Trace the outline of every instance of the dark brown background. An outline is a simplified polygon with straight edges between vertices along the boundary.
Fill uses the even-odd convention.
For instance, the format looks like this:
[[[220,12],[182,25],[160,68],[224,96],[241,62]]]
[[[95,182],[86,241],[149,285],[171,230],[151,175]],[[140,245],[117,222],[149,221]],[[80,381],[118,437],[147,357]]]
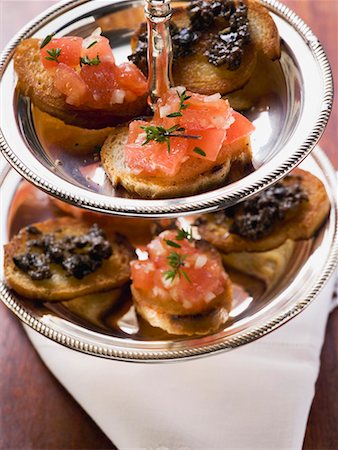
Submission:
[[[113,445],[45,367],[30,344],[18,320],[0,303],[0,412],[0,449],[115,449]],[[310,414],[303,449],[338,449],[338,309],[329,318],[325,342],[321,358],[321,370],[316,386],[316,393]],[[337,77],[337,44],[338,2],[334,0],[285,0],[284,2],[298,13],[311,27],[320,39],[326,50],[330,59],[335,77]],[[0,0],[1,27],[0,48],[28,20],[55,1],[32,1]],[[337,168],[337,108],[336,106],[320,145],[327,153]]]

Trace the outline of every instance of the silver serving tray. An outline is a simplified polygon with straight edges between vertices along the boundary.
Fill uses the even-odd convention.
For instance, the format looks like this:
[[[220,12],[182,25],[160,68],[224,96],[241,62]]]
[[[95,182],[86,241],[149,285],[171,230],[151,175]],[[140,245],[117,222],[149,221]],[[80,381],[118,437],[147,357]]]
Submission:
[[[258,282],[251,279],[236,278],[234,274],[230,274],[235,283],[233,307],[230,313],[230,319],[219,332],[203,337],[175,337],[150,326],[135,316],[128,294],[122,294],[122,304],[113,310],[105,306],[106,299],[102,299],[100,315],[88,309],[91,302],[80,302],[70,307],[68,302],[60,303],[39,303],[22,299],[6,286],[5,282],[0,283],[0,298],[22,321],[43,335],[67,347],[81,352],[106,358],[135,362],[140,361],[147,362],[175,360],[204,356],[212,353],[233,349],[253,341],[271,332],[297,315],[313,301],[334,270],[338,256],[337,219],[337,189],[336,174],[331,164],[323,152],[318,149],[302,164],[303,168],[312,172],[324,182],[331,204],[331,210],[328,220],[313,239],[306,241],[298,242],[286,271],[271,290],[262,289]],[[2,244],[8,241],[8,235],[16,232],[18,227],[49,217],[53,213],[46,194],[24,182],[31,190],[26,192],[23,188],[22,178],[7,166],[1,180],[2,211],[0,229],[0,248],[2,253]],[[18,208],[18,204],[28,202],[33,195],[33,201],[28,209]],[[0,280],[3,279],[3,254],[0,259]]]
[[[1,56],[0,107],[0,144],[2,152],[9,162],[21,175],[41,189],[56,197],[73,204],[96,211],[124,215],[135,215],[152,217],[181,215],[193,212],[210,211],[226,207],[250,196],[284,176],[310,153],[324,130],[332,108],[333,85],[330,67],[322,46],[310,29],[295,13],[279,2],[272,0],[263,0],[275,20],[282,40],[282,56],[279,62],[263,61],[260,74],[256,74],[264,88],[254,100],[254,106],[247,114],[257,127],[252,136],[254,172],[231,184],[199,195],[168,200],[149,200],[129,198],[122,192],[113,190],[97,160],[93,157],[73,156],[65,152],[58,153],[43,145],[36,132],[29,100],[15,94],[16,79],[12,57],[14,48],[23,39],[29,37],[43,37],[54,31],[59,35],[74,34],[86,36],[99,25],[103,26],[105,35],[109,37],[118,63],[125,60],[130,51],[129,41],[132,30],[136,28],[142,17],[143,2],[139,0],[112,1],[102,0],[73,0],[55,6],[30,23],[14,37]]]

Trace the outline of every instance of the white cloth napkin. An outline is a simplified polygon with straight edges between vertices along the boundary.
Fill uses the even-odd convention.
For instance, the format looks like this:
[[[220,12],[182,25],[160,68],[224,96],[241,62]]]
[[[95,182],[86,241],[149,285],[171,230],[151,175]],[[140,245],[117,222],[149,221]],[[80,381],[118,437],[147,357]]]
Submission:
[[[26,327],[30,339],[45,363],[63,385],[80,404],[119,449],[179,450],[202,449],[301,449],[308,416],[314,393],[316,380],[319,372],[320,354],[328,315],[331,308],[335,276],[333,276],[315,301],[300,315],[273,333],[253,343],[232,351],[196,360],[156,364],[130,363],[107,360],[78,353],[55,343]]]

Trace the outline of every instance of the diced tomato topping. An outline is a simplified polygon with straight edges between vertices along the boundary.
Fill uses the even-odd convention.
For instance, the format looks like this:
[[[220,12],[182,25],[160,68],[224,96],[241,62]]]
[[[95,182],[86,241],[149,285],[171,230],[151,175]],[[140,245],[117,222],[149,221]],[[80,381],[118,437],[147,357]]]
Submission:
[[[118,82],[122,89],[131,91],[138,96],[145,94],[147,91],[147,81],[145,77],[141,71],[137,67],[137,66],[130,62],[126,62],[117,67],[118,73]]]
[[[67,97],[66,100],[67,103],[75,106],[79,106],[87,101],[90,97],[89,89],[86,84],[77,72],[68,66],[60,62],[57,67],[55,74],[55,78],[54,83],[56,88]]]
[[[78,37],[74,37],[70,36],[68,37],[56,38],[52,39],[49,43],[40,50],[40,54],[42,63],[46,69],[54,69],[58,67],[58,62],[65,64],[70,67],[75,67],[79,65],[82,47],[83,38]],[[53,48],[55,51],[60,48],[59,56],[57,57],[57,61],[51,61],[45,58],[50,58],[51,56],[48,52],[53,52]]]
[[[86,47],[82,49],[81,56],[84,57],[88,56],[89,61],[99,56],[100,61],[109,61],[114,63],[114,58],[111,47],[110,48],[109,40],[103,36],[99,35],[93,35],[90,41],[86,39],[85,42]],[[89,43],[87,46],[87,41]]]
[[[228,101],[221,99],[219,94],[208,96],[186,92],[186,96],[191,97],[183,102],[183,108],[179,111],[180,104],[180,96],[184,92],[184,88],[180,87],[170,89],[158,103],[155,112],[155,120],[161,118],[167,126],[171,126],[177,122],[188,130],[213,129],[227,129],[233,121],[232,116],[233,111],[230,106]],[[172,118],[167,118],[167,115],[173,112],[180,112],[183,116]]]
[[[163,293],[170,299],[181,303],[185,309],[194,311],[205,308],[207,304],[224,291],[226,283],[227,276],[222,265],[220,256],[216,250],[199,248],[192,242],[185,239],[181,240],[177,240],[177,231],[173,230],[169,230],[162,233],[147,246],[148,254],[148,259],[144,261],[135,261],[131,262],[131,277],[135,288],[141,289],[153,294],[156,298],[157,293]],[[174,252],[179,255],[183,260],[180,270],[173,279],[166,279],[166,271],[173,269],[169,264],[168,256]],[[167,243],[167,240],[176,242],[181,248],[174,248]]]
[[[227,131],[222,129],[218,129],[214,129],[194,130],[189,130],[189,134],[202,137],[201,139],[195,140],[188,140],[188,155],[211,161],[216,161],[219,152],[223,145],[224,141]],[[203,152],[199,153],[200,149]]]
[[[224,144],[230,144],[252,133],[255,128],[253,124],[245,117],[239,113],[234,111],[233,114],[234,122],[230,126],[226,134],[226,138]]]
[[[114,104],[121,104],[125,102],[132,102],[147,92],[147,80],[138,68],[133,64],[129,62],[117,66],[108,39],[100,34],[100,29],[96,29],[87,39],[70,36],[53,39],[40,50],[41,61],[46,69],[58,74],[54,81],[55,88],[67,96],[66,102],[78,106],[84,105],[96,108],[107,108]],[[73,71],[66,70],[61,64],[65,65]]]
[[[108,61],[102,61],[99,65],[95,66],[85,65],[81,68],[80,75],[81,77],[88,87],[92,95],[93,100],[90,105],[97,108],[104,107],[113,103],[123,103],[114,101],[113,94],[119,88],[114,69],[114,64]]]
[[[125,101],[128,102],[132,102],[136,100],[138,96],[133,92],[129,90],[126,90],[125,93]]]
[[[188,129],[227,129],[232,122],[232,115],[233,111],[230,106],[228,101],[220,99],[217,95],[213,96],[204,96],[197,94],[193,94],[190,99],[185,102],[190,105],[183,112],[182,120],[180,120],[180,124]],[[212,97],[216,100],[209,101]]]
[[[160,143],[152,141],[145,145],[143,145],[146,139],[145,133],[140,126],[148,126],[149,122],[137,121],[130,122],[128,142],[125,148],[125,160],[128,167],[135,173],[140,174],[144,174],[152,176],[174,176],[178,171],[185,157],[188,143],[186,139],[174,138],[170,138],[170,153],[168,153],[167,143]]]
[[[138,122],[130,124],[128,144],[125,148],[126,163],[133,173],[155,176],[174,176],[178,173],[183,162],[192,157],[201,159],[207,162],[216,161],[220,151],[224,144],[229,144],[249,134],[255,127],[244,117],[232,110],[227,100],[221,99],[219,94],[207,96],[187,92],[181,87],[171,89],[156,103],[153,121],[143,124],[147,126],[163,127],[167,130],[176,125],[184,130],[176,132],[196,137],[196,139],[169,137],[171,150],[168,156],[166,143],[158,143],[153,140],[146,145],[141,145],[145,140],[145,134]]]

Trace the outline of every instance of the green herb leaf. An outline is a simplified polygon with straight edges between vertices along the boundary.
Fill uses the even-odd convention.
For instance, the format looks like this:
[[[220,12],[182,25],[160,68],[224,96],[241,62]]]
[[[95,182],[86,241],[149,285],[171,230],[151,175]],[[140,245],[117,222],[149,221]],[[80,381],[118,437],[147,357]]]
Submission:
[[[56,33],[51,33],[51,34],[46,36],[43,40],[40,45],[40,49],[44,48],[52,39],[55,34]]]
[[[171,280],[172,283],[176,276],[176,271],[174,270],[167,270],[169,271],[164,272],[164,279],[167,280]]]
[[[191,96],[186,96],[186,90],[184,90],[180,95],[179,91],[176,91],[180,101],[179,110],[180,111],[185,109],[190,105],[188,104],[183,103],[191,98]]]
[[[88,44],[87,49],[89,49],[95,45],[98,41],[94,40],[96,41],[93,41],[89,46]]]
[[[188,255],[181,255],[178,253],[174,251],[173,251],[167,256],[168,265],[172,268],[165,272],[164,271],[164,276],[165,280],[171,280],[172,283],[176,277],[177,275],[180,279],[181,275],[183,275],[185,279],[191,283],[191,281],[189,277],[186,272],[181,268],[184,267],[184,262],[187,256]]]
[[[168,129],[167,131],[169,134],[174,132],[175,131],[183,131],[181,132],[185,131],[185,128],[179,127],[179,125],[177,124],[173,126]]]
[[[177,231],[176,240],[182,240],[186,239],[189,241],[193,240],[192,229],[191,227],[189,231],[182,229],[178,228]]]
[[[167,115],[166,117],[168,118],[181,117],[182,115],[182,113],[178,111],[179,112],[174,112]]]
[[[54,61],[58,63],[59,63],[58,57],[60,56],[61,52],[61,48],[52,48],[51,50],[47,50],[49,57],[45,57],[45,59],[50,61]]]
[[[199,147],[195,147],[193,150],[194,153],[195,151],[195,153],[205,157],[206,155],[205,151]]]
[[[96,57],[90,60],[87,54],[85,57],[80,57],[80,66],[82,67],[84,65],[94,66],[100,64],[100,61],[98,53]]]
[[[181,130],[179,131],[184,131],[184,128],[180,127],[176,125],[168,129],[161,126],[148,125],[150,126],[141,126],[140,128],[144,130],[146,134],[146,138],[142,145],[142,146],[147,144],[151,141],[162,143],[166,143],[168,152],[170,155],[170,141],[169,137],[176,131]],[[183,137],[179,135],[175,137]]]
[[[181,248],[181,245],[171,240],[165,240],[166,244],[169,246],[177,248]]]
[[[191,280],[188,275],[184,270],[181,270],[181,272],[185,279],[190,283],[192,283]]]

